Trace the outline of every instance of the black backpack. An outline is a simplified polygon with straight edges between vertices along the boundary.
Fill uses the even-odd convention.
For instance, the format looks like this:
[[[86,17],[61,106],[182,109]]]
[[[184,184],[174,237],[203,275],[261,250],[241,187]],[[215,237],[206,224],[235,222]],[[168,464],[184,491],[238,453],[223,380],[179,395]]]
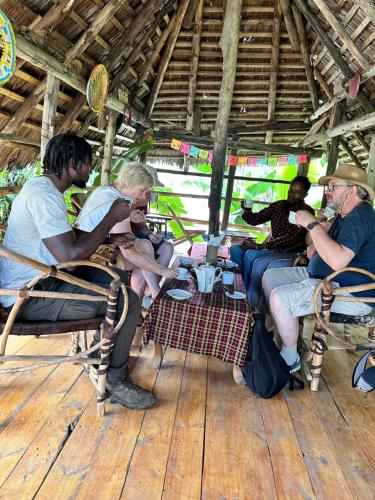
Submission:
[[[254,314],[255,323],[250,337],[249,346],[248,357],[243,368],[243,373],[247,386],[259,397],[266,399],[272,397],[281,391],[289,381],[289,390],[294,390],[294,384],[296,381],[302,390],[304,387],[304,382],[299,378],[294,375],[289,373],[289,368],[279,352],[265,326],[264,316],[260,314]]]

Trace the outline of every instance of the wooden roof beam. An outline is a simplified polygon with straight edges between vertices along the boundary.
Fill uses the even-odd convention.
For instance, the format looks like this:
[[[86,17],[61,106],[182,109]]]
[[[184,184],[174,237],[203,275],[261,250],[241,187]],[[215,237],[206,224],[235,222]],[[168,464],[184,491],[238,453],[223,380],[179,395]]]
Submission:
[[[352,132],[367,129],[375,126],[375,112],[373,112],[356,119],[348,121],[341,125],[339,125],[328,130],[323,134],[318,134],[312,135],[299,142],[299,146],[304,147],[309,146],[313,144],[322,144],[329,141],[333,138],[339,136]]]
[[[184,16],[190,0],[182,0],[179,5],[178,9],[175,16],[175,21],[170,34],[162,57],[159,66],[159,68],[146,109],[146,116],[151,117],[152,113],[163,79],[170,59],[173,52],[174,47],[179,34]]]
[[[332,58],[345,77],[346,78],[352,78],[353,73],[330,38],[329,35],[319,22],[316,16],[314,16],[308,8],[304,0],[293,0],[299,9],[309,22],[325,44]],[[374,107],[362,90],[358,91],[357,98],[366,112],[373,112]]]
[[[108,55],[108,59],[110,62],[110,69],[113,69],[119,62],[123,54],[126,47],[133,46],[136,37],[145,27],[150,21],[163,2],[163,0],[149,0],[138,13],[131,23],[129,27],[114,44]]]
[[[31,43],[21,35],[17,34],[17,55],[31,64],[44,70],[51,73],[64,82],[77,90],[83,94],[86,94],[86,88],[87,82],[84,78],[71,68],[52,58],[42,50]],[[125,112],[123,103],[112,95],[107,98],[106,107],[124,114]],[[146,127],[152,127],[151,121],[145,118],[143,114],[133,107],[131,113],[132,119]]]
[[[92,22],[82,34],[75,44],[69,49],[66,55],[66,62],[73,60],[77,56],[84,52],[86,48],[90,45],[95,38],[103,27],[104,25],[114,14],[127,0],[110,0],[97,14]]]
[[[304,22],[301,13],[293,3],[292,10],[294,18],[296,24],[297,32],[299,39],[301,52],[304,63],[306,76],[312,103],[313,109],[316,110],[319,106],[319,101],[318,94],[314,78],[312,64],[311,66],[310,51],[307,40]]]
[[[361,52],[354,42],[348,34],[343,27],[340,22],[331,10],[325,0],[314,0],[314,2],[322,13],[325,18],[335,31],[359,64],[364,70],[369,69],[370,62],[367,59]]]
[[[297,32],[292,13],[290,0],[279,0],[279,5],[283,15],[287,30],[289,35],[289,39],[292,47],[294,51],[299,52],[300,48],[299,45],[299,41]],[[277,7],[275,4],[275,10]]]
[[[152,24],[139,41],[137,42],[136,47],[131,53],[127,59],[125,63],[119,70],[112,79],[111,84],[111,90],[113,90],[126,76],[131,66],[136,62],[138,58],[141,54],[143,49],[159,27],[159,26],[163,19],[169,12],[173,6],[176,0],[168,0],[155,18],[154,22]],[[138,79],[138,74],[136,78]]]
[[[352,0],[356,5],[364,11],[366,15],[373,23],[375,26],[375,6],[373,0]]]
[[[277,4],[275,4],[274,16],[273,18],[272,47],[272,53],[270,71],[269,96],[267,118],[268,121],[272,121],[274,117],[274,113],[276,105],[276,96],[278,77],[279,48],[280,38],[280,30],[281,20],[280,15]],[[273,131],[269,129],[266,134],[266,144],[272,143]]]
[[[186,126],[187,130],[192,131],[193,129],[193,116],[195,108],[195,102],[197,83],[197,79],[199,59],[202,28],[202,19],[204,0],[199,0],[198,4],[194,1],[190,4],[189,8],[191,12],[193,6],[196,7],[194,22],[194,31],[192,45],[192,55],[189,78],[189,90],[187,108],[187,117]],[[185,13],[188,14],[189,10]],[[186,14],[185,19],[186,21]]]
[[[33,29],[37,34],[44,37],[51,26],[55,27],[62,22],[62,21],[70,12],[73,8],[75,0],[56,0],[52,5],[45,15],[42,17],[34,24]]]

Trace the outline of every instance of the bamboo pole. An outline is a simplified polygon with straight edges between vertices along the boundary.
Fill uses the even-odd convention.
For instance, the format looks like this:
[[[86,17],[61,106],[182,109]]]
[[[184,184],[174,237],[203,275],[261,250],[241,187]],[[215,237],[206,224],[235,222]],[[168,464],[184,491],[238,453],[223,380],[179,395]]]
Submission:
[[[156,101],[158,94],[164,78],[165,73],[174,49],[181,28],[182,22],[186,12],[190,0],[182,0],[176,13],[176,19],[170,34],[159,65],[159,69],[156,77],[153,86],[148,102],[145,115],[151,117]]]
[[[116,129],[117,113],[112,110],[109,113],[109,117],[106,132],[104,146],[104,157],[102,162],[101,177],[101,185],[108,185],[110,181],[110,177],[112,164],[112,158],[114,138],[116,133]]]
[[[280,30],[281,20],[277,4],[275,2],[273,21],[272,44],[272,51],[270,72],[269,95],[267,118],[270,121],[272,121],[274,117],[274,113],[276,105],[276,95],[278,76],[279,51],[280,39]],[[272,143],[273,131],[269,130],[266,134],[266,138],[265,143],[268,144]]]
[[[368,182],[371,188],[375,190],[375,133],[372,134],[371,142],[367,172],[368,174]]]
[[[60,83],[58,79],[53,75],[51,73],[47,73],[47,80],[44,98],[43,113],[42,121],[41,140],[41,152],[40,156],[43,162],[46,147],[49,141],[54,135],[55,119],[58,102],[59,90]]]
[[[212,175],[211,179],[210,194],[208,203],[209,207],[209,234],[218,234],[220,222],[220,200],[222,189],[225,163],[229,117],[233,96],[233,91],[235,82],[239,32],[242,7],[242,0],[232,0],[231,4],[231,8],[226,9],[225,14],[222,34],[220,40],[220,45],[223,55],[223,74],[220,91],[218,112],[215,129],[215,136],[213,152]]]
[[[200,44],[202,29],[202,17],[204,0],[199,0],[198,5],[196,5],[196,9],[194,21],[194,27],[192,45],[192,55],[189,79],[189,91],[187,109],[186,129],[193,132],[193,124],[194,120],[193,117],[195,106],[198,67],[200,51]]]
[[[227,187],[226,191],[225,200],[221,225],[221,230],[226,230],[228,226],[230,211],[232,201],[235,176],[236,170],[236,165],[229,168],[227,179]],[[233,149],[231,154],[235,155],[237,154],[237,150]],[[236,140],[236,137],[233,138]]]
[[[340,38],[344,44],[348,49],[363,69],[369,69],[370,63],[367,59],[361,52],[354,42],[350,37],[340,22],[331,10],[326,1],[324,0],[314,0],[314,2],[322,13],[325,18]]]

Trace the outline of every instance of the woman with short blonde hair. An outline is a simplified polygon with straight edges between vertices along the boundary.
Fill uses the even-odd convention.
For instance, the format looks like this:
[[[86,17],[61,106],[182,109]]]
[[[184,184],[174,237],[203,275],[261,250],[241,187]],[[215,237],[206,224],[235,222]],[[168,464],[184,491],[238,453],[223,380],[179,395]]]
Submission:
[[[138,207],[143,200],[146,207],[155,183],[152,173],[142,164],[138,162],[130,162],[123,167],[119,173],[116,181],[111,185],[100,186],[94,190],[87,200],[76,222],[76,227],[82,231],[91,232],[106,215],[114,201],[119,198],[123,198],[130,203],[137,202]],[[150,233],[145,237],[141,235],[135,238],[134,245],[129,247],[119,247],[126,262],[126,270],[132,270],[131,285],[142,299],[147,284],[153,299],[157,295],[160,289],[159,282],[160,276],[169,277],[176,277],[177,271],[173,268],[169,268],[168,265],[173,253],[173,245]],[[146,217],[142,210],[137,209],[131,211],[131,217],[117,224],[112,228],[111,233],[132,233],[131,222],[147,228]]]

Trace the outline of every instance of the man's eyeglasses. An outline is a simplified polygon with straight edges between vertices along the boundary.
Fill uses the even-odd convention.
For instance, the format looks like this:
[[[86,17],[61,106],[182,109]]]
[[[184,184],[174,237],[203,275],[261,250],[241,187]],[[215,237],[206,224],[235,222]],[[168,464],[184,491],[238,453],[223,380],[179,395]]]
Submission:
[[[348,187],[352,187],[352,185],[350,184],[339,184],[335,185],[333,184],[329,184],[323,188],[325,189],[323,190],[331,192],[338,188]]]

